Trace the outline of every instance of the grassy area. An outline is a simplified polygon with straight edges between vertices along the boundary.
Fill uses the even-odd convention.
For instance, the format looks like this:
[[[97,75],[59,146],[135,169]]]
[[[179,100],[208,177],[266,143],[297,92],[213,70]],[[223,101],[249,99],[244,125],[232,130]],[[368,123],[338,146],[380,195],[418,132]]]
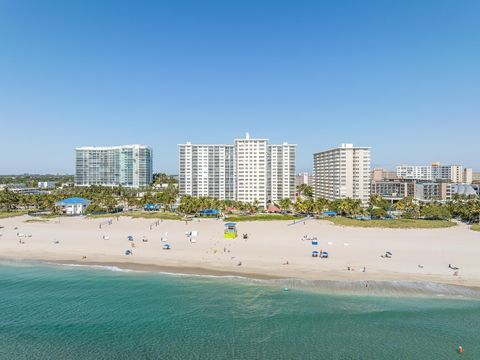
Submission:
[[[476,231],[480,231],[480,224],[474,224],[471,226],[471,230]]]
[[[32,219],[28,219],[24,221],[27,223],[44,223],[49,221],[48,219],[40,218],[36,218]]]
[[[179,220],[183,218],[179,215],[174,213],[168,212],[158,212],[154,211],[150,212],[142,211],[124,212],[113,214],[96,214],[88,215],[89,218],[112,218],[118,216],[126,216],[134,218],[156,219],[173,220]]]
[[[28,213],[28,211],[24,210],[15,210],[17,211],[12,211],[8,212],[4,211],[0,212],[0,219],[4,218],[8,218],[13,217],[20,216],[24,215]]]
[[[332,217],[324,219],[331,222],[336,225],[345,226],[369,228],[383,228],[406,229],[425,228],[423,229],[436,228],[446,228],[456,226],[454,222],[446,220],[442,220],[402,219],[380,220],[359,220],[343,217]]]
[[[50,214],[47,213],[43,214],[39,215],[41,216],[37,216],[37,218],[44,220],[52,219],[55,218],[60,217],[63,215],[55,214]]]
[[[234,215],[228,216],[227,220],[232,222],[251,221],[268,221],[289,220],[297,220],[300,218],[292,215],[274,214],[255,214],[253,215]]]

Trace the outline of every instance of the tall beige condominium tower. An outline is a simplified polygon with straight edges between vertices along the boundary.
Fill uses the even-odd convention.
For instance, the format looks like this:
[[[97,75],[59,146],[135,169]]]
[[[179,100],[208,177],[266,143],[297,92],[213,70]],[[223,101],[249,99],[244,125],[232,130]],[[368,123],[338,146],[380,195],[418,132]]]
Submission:
[[[472,184],[473,180],[473,169],[471,168],[464,168],[463,179],[463,183],[466,184]]]
[[[314,188],[314,194],[315,198],[325,198],[331,200],[342,198],[349,198],[361,200],[363,204],[367,204],[370,196],[370,179],[371,175],[370,164],[370,147],[354,147],[353,144],[343,144],[339,147],[314,154],[313,168]]]

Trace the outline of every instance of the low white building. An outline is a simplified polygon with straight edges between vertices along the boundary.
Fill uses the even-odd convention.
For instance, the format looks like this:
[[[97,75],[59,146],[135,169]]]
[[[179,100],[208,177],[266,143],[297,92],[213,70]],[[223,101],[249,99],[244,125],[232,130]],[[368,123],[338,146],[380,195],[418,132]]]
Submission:
[[[68,215],[80,215],[84,214],[86,209],[91,202],[90,200],[82,198],[77,197],[73,197],[59,201],[54,204],[62,209],[63,214]]]
[[[38,188],[47,189],[52,189],[56,187],[56,182],[46,181],[41,181],[43,182],[38,182],[37,186]]]

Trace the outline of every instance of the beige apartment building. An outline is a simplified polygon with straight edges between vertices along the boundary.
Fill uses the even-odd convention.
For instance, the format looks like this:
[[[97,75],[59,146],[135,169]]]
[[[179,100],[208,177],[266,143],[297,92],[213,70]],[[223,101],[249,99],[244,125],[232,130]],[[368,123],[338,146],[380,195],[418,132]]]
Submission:
[[[372,181],[380,181],[393,180],[397,179],[397,172],[395,171],[391,171],[381,168],[376,168],[372,170],[372,175],[371,177]]]
[[[314,198],[325,198],[331,200],[342,198],[360,199],[364,205],[368,204],[370,193],[370,180],[371,176],[370,163],[370,147],[354,147],[353,144],[343,144],[339,147],[324,151],[314,154],[313,166],[314,194]]]
[[[472,172],[472,183],[475,184],[480,184],[480,172]]]
[[[308,172],[304,172],[302,173],[298,173],[295,177],[295,188],[296,188],[300,185],[305,184],[303,185],[313,186],[313,177]]]

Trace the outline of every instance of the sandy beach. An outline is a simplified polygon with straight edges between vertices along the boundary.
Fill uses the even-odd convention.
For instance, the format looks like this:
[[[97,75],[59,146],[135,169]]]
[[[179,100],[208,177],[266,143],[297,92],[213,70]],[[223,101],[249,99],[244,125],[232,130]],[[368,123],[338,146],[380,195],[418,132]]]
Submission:
[[[223,239],[224,222],[212,219],[193,220],[187,223],[180,221],[165,220],[157,222],[151,219],[112,218],[110,225],[107,219],[90,219],[78,217],[51,219],[45,222],[32,222],[29,216],[0,219],[0,258],[12,260],[39,260],[66,263],[100,264],[142,270],[153,270],[191,274],[234,275],[265,279],[274,278],[290,278],[316,280],[400,280],[437,282],[468,286],[480,286],[480,233],[471,231],[464,225],[443,229],[367,229],[335,226],[327,221],[311,220],[293,225],[291,221],[249,222],[238,223],[239,236],[235,239]],[[329,259],[313,258],[311,253],[316,250],[328,251]],[[186,232],[198,232],[192,243]],[[304,237],[318,239],[318,247]],[[165,243],[171,244],[171,250],[162,250]],[[459,269],[456,277],[449,264]],[[382,257],[387,251],[393,253],[391,258]],[[243,233],[248,233],[248,239],[241,238]],[[134,237],[133,243],[126,238],[130,235]],[[131,250],[133,255],[125,255],[126,250]]]

